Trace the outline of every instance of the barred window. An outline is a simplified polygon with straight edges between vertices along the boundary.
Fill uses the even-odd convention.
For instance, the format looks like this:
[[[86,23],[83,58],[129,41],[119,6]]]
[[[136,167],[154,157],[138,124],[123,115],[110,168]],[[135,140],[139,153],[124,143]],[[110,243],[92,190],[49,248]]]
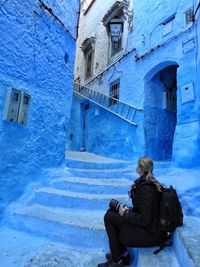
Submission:
[[[85,78],[87,79],[91,77],[93,73],[93,59],[94,53],[93,49],[89,50],[85,55]]]
[[[115,81],[110,84],[110,94],[109,94],[111,98],[109,98],[109,106],[117,104],[117,102],[119,101],[115,100],[116,99],[119,99],[119,93],[120,85],[120,81],[119,79]],[[116,98],[114,100],[113,98],[114,98]]]
[[[185,13],[185,26],[191,25],[193,23],[194,17],[194,12],[192,8],[189,8]]]
[[[122,47],[122,38],[121,38],[117,41],[115,41],[111,40],[111,56],[113,56],[121,51]]]
[[[95,42],[95,38],[93,37],[89,37],[84,40],[81,46],[81,48],[83,52],[85,60],[85,79],[90,79],[93,74],[94,55],[94,50],[95,50],[94,46]]]

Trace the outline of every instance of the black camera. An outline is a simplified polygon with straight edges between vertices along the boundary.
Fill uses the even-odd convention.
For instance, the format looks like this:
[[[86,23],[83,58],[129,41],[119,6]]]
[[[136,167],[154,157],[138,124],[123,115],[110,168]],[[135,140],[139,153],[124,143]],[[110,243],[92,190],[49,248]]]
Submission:
[[[120,202],[114,199],[111,199],[110,203],[109,204],[110,209],[114,211],[119,212],[120,205],[122,205]]]

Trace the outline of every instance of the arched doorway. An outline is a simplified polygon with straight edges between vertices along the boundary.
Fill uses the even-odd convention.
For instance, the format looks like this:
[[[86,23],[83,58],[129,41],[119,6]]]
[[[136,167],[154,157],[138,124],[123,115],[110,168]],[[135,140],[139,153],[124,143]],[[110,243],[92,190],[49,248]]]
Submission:
[[[173,140],[177,119],[177,71],[178,65],[174,64],[172,65],[168,65],[164,67],[159,68],[155,68],[156,71],[147,77],[146,82],[145,92],[144,109],[144,129],[146,148],[146,154],[155,160],[170,160],[172,156]]]
[[[87,100],[81,103],[81,109],[82,117],[81,121],[82,127],[82,138],[80,151],[82,151],[82,152],[87,150],[87,146],[88,130],[89,112],[90,104],[88,100]]]

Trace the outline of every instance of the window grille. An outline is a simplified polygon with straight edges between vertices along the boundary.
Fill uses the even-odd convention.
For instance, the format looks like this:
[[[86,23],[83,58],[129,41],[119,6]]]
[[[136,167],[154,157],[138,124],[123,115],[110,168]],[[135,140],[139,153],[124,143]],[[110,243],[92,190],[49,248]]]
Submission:
[[[110,84],[110,94],[109,94],[111,98],[109,98],[109,106],[117,104],[118,101],[113,99],[113,98],[117,99],[119,99],[119,94],[120,84],[120,80],[118,80]]]
[[[93,61],[94,53],[93,49],[91,49],[86,53],[85,54],[85,66],[86,70],[85,73],[85,78],[87,79],[91,77],[93,73]]]
[[[119,41],[115,41],[111,40],[111,56],[113,56],[121,51],[122,47],[122,38],[120,38]]]
[[[194,17],[194,13],[192,8],[189,8],[185,13],[185,24],[186,26],[191,24],[193,21]]]
[[[163,101],[164,99],[163,105],[164,103],[163,107],[164,109],[170,112],[172,112],[176,113],[177,111],[177,103],[176,88],[166,88],[166,91],[164,93],[164,97]]]
[[[85,79],[89,79],[93,74],[94,55],[95,40],[94,36],[89,38],[86,38],[83,42],[81,46],[81,48],[84,54],[85,62]]]

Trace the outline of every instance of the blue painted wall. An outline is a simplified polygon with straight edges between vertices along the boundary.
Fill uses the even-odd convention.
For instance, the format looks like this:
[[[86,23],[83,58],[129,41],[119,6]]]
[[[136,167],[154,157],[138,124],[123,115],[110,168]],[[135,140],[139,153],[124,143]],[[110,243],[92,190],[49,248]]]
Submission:
[[[185,12],[191,7],[195,13],[197,6],[197,1],[182,0],[178,2],[157,1],[153,2],[136,0],[133,4],[134,12],[133,21],[134,29],[129,34],[125,46],[124,53],[132,51],[129,55],[125,57],[103,74],[87,84],[88,86],[103,92],[109,94],[109,84],[119,78],[120,80],[120,99],[143,110],[139,120],[138,126],[134,129],[130,126],[124,135],[125,124],[120,118],[114,118],[109,120],[112,125],[108,128],[105,124],[105,120],[99,116],[99,125],[96,131],[92,130],[97,126],[95,118],[91,116],[90,126],[88,130],[89,134],[87,150],[92,152],[94,151],[104,155],[108,155],[119,158],[136,158],[140,154],[146,154],[152,157],[156,160],[167,160],[172,159],[174,165],[186,167],[194,167],[200,165],[199,154],[200,140],[199,129],[199,89],[197,77],[199,76],[199,38],[197,33],[199,30],[199,17],[196,15],[195,22],[185,26]],[[173,66],[177,66],[176,75],[176,83],[177,111],[175,114],[167,111],[163,108],[163,93],[167,84],[167,80],[171,78],[171,70]],[[77,128],[81,126],[75,125],[71,130],[76,137],[70,144],[71,149],[77,148],[77,151],[80,147],[81,132]],[[75,97],[71,120],[81,123],[81,112],[76,118],[77,111],[82,100]],[[189,84],[193,84],[193,97],[187,100],[188,94],[182,88]],[[159,81],[159,74],[165,70],[164,82]],[[164,29],[166,22],[171,19],[171,29]],[[106,142],[100,142],[105,135],[106,137]],[[115,132],[118,134],[116,139]],[[118,153],[116,153],[118,147]]]
[[[75,55],[75,47],[76,29],[79,6],[79,1],[74,0],[69,3],[63,3],[63,1],[48,1],[41,5],[40,1],[35,1],[9,0],[0,2],[0,74],[0,184],[0,213],[9,201],[16,199],[24,190],[25,186],[32,181],[41,179],[40,173],[43,168],[57,166],[63,163],[65,154],[65,128],[69,117],[72,95],[72,89],[73,71]],[[9,87],[24,91],[31,95],[31,102],[28,123],[26,126],[8,122],[3,120],[3,116],[7,94]]]
[[[141,143],[141,137],[138,133],[138,127],[131,125],[125,121],[120,119],[116,116],[112,114],[108,111],[97,106],[96,105],[78,97],[79,98],[74,98],[72,111],[76,111],[73,117],[76,116],[75,121],[74,119],[70,120],[69,129],[67,133],[68,139],[68,150],[75,150],[79,151],[81,149],[86,148],[87,151],[106,156],[111,156],[115,158],[133,160],[134,156],[138,157],[142,156],[143,151],[140,151]],[[84,114],[84,105],[87,105],[89,102],[89,109],[85,113],[85,130],[83,126]],[[139,111],[136,115],[135,122],[139,124],[142,119],[141,117],[142,115]],[[133,137],[137,138],[138,142],[133,141]],[[70,134],[74,135],[70,141]]]

